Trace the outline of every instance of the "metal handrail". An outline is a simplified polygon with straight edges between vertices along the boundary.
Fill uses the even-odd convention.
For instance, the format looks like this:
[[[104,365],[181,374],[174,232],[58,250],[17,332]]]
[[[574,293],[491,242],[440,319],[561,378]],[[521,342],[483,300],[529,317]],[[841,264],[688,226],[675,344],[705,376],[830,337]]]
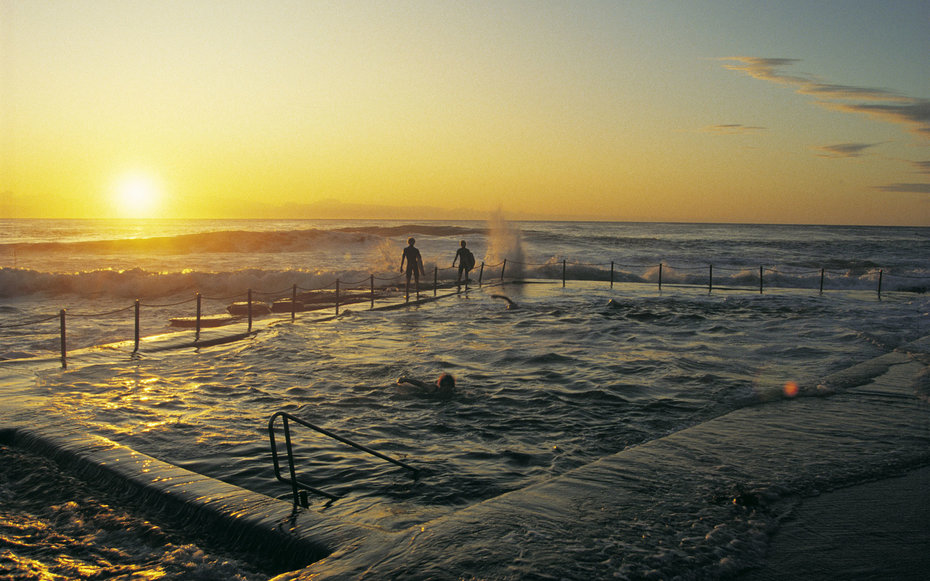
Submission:
[[[297,478],[290,432],[289,421],[290,420],[360,450],[397,465],[413,473],[414,478],[418,478],[419,470],[399,460],[395,459],[322,428],[286,412],[280,411],[272,415],[268,423],[268,428],[274,471],[277,480],[290,485],[292,489],[294,506],[309,507],[306,491],[323,496],[329,499],[327,506],[341,497],[319,489],[302,482]],[[289,478],[282,477],[274,431],[275,419],[282,417],[282,422],[287,453]]]

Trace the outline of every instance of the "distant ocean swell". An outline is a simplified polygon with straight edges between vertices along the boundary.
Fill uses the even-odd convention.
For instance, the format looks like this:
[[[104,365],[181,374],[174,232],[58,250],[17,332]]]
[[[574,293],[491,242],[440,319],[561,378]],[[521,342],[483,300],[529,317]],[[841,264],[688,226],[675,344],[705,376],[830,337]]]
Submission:
[[[227,272],[179,272],[157,273],[138,268],[126,270],[95,270],[71,273],[50,273],[18,268],[1,268],[0,273],[0,297],[13,298],[37,295],[155,299],[199,292],[206,295],[221,296],[243,294],[249,289],[266,293],[283,292],[295,285],[304,291],[332,288],[338,279],[344,287],[368,288],[372,274],[377,287],[400,285],[404,279],[396,272],[373,272],[357,270],[329,271],[244,269]],[[878,290],[880,275],[883,291],[926,293],[930,284],[930,277],[917,274],[902,276],[873,269],[861,274],[856,269],[824,271],[821,279],[821,269],[785,270],[763,267],[762,289],[819,289],[822,281],[824,290]],[[530,264],[510,261],[503,273],[505,278],[547,279],[553,282],[579,280],[658,285],[660,281],[660,266],[641,267],[615,264],[612,272],[609,264],[564,263],[555,259],[545,264]],[[705,265],[686,267],[662,265],[661,277],[662,286],[683,285],[723,289],[732,288],[756,290],[761,286],[759,268],[730,269]],[[503,263],[487,264],[480,274],[486,282],[500,280]],[[438,277],[440,281],[454,280],[457,270],[441,267]],[[420,287],[431,288],[435,265],[427,265],[427,274]],[[480,273],[472,272],[475,281]]]
[[[370,242],[377,239],[407,237],[412,230],[431,236],[465,236],[481,231],[476,229],[451,226],[420,226],[397,226],[347,227],[330,230],[310,229],[282,231],[219,231],[156,237],[56,242],[27,242],[0,244],[0,256],[28,256],[38,254],[90,254],[157,253],[182,255],[208,253],[282,253],[312,250],[320,247]]]
[[[502,222],[458,224],[444,223],[403,224],[378,222],[315,227],[269,222],[250,223],[247,229],[222,229],[222,224],[199,225],[182,222],[162,227],[165,234],[138,237],[119,231],[101,231],[97,223],[66,224],[74,230],[61,239],[48,223],[16,223],[24,233],[8,236],[0,246],[0,298],[64,296],[159,299],[198,292],[218,297],[254,291],[272,293],[297,285],[305,290],[331,287],[337,279],[344,285],[366,285],[374,275],[378,286],[400,285],[400,249],[408,236],[416,235],[427,271],[425,284],[456,279],[457,271],[450,266],[459,239],[467,239],[479,262],[471,279],[518,279],[579,280],[656,285],[691,285],[716,288],[777,289],[874,290],[893,291],[926,292],[930,284],[930,267],[921,249],[925,246],[924,231],[887,231],[864,228],[785,227],[548,223],[513,224]],[[171,234],[184,226],[195,230]]]
[[[248,289],[266,293],[283,292],[295,285],[304,291],[331,288],[338,278],[344,287],[368,287],[371,275],[375,275],[377,287],[402,284],[402,278],[395,272],[370,273],[365,271],[313,272],[298,270],[274,270],[246,269],[229,272],[187,272],[157,273],[138,268],[127,270],[99,270],[71,273],[51,273],[3,267],[0,271],[0,298],[15,298],[41,294],[47,296],[65,295],[135,299],[155,299],[196,292],[217,296],[244,294]],[[578,280],[659,285],[659,266],[637,269],[615,264],[612,273],[608,265],[565,263],[553,261],[542,265],[530,265],[510,261],[506,278],[548,279],[558,283],[565,276],[566,281]],[[662,286],[685,285],[722,289],[733,288],[756,290],[760,287],[759,268],[734,269],[714,268],[712,275],[708,266],[678,267],[662,265]],[[820,289],[821,270],[793,271],[763,268],[762,287],[769,290],[781,288]],[[830,270],[823,273],[823,290],[878,290],[879,270],[874,270],[858,275],[852,269],[844,271]],[[902,277],[885,271],[881,276],[882,291],[926,293],[930,278],[917,275]],[[486,265],[482,274],[485,282],[499,280],[503,264]],[[456,272],[445,267],[439,276],[442,281],[454,280]],[[422,288],[429,288],[432,283],[433,267],[429,267]]]
[[[350,283],[368,286],[370,276],[369,272],[347,271],[337,274],[330,272],[321,273],[295,270],[274,270],[246,269],[229,272],[189,272],[155,273],[140,269],[123,270],[100,270],[72,273],[48,273],[3,267],[0,271],[0,297],[11,298],[42,294],[46,297],[64,295],[134,299],[160,299],[199,292],[214,297],[243,297],[250,288],[257,293],[277,294],[286,292],[296,284],[301,291],[333,288],[339,275],[344,288]]]

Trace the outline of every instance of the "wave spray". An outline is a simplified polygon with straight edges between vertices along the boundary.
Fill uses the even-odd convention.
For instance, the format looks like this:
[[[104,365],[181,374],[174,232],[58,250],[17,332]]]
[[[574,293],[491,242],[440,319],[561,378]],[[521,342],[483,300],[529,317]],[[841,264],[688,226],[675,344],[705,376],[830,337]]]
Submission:
[[[498,210],[488,222],[488,246],[484,260],[486,264],[499,264],[506,258],[508,262],[507,271],[513,277],[522,277],[524,273],[525,255],[523,245],[522,232],[514,225],[504,219],[502,212]]]

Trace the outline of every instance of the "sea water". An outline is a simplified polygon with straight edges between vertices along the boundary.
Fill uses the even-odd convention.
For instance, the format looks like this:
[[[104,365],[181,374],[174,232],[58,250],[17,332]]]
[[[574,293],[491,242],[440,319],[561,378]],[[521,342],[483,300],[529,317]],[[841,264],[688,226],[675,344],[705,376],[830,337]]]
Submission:
[[[28,409],[38,417],[59,418],[163,460],[268,495],[289,499],[290,490],[272,477],[266,426],[271,414],[283,410],[420,467],[418,480],[324,438],[306,436],[297,444],[302,477],[343,498],[327,507],[317,498],[310,510],[397,531],[560,474],[631,446],[654,440],[737,409],[783,398],[789,385],[802,396],[816,392],[823,377],[928,334],[930,318],[930,228],[905,228],[534,222],[493,221],[487,223],[300,221],[5,221],[0,240],[0,351],[11,359],[55,357],[59,344],[58,311],[68,312],[69,345],[78,348],[132,338],[132,303],[140,298],[143,335],[170,332],[169,318],[193,314],[192,295],[203,293],[206,313],[222,312],[248,288],[258,297],[290,296],[291,289],[367,288],[371,285],[403,289],[399,256],[408,236],[415,236],[427,269],[420,290],[428,296],[434,280],[449,283],[458,276],[450,261],[463,238],[479,260],[468,290],[433,302],[384,311],[368,309],[368,303],[348,305],[328,321],[280,314],[248,340],[195,350],[141,352],[136,357],[98,356],[62,367],[19,362],[4,378],[5,409]],[[408,375],[428,382],[444,371],[456,376],[458,387],[451,396],[399,389],[395,379]],[[656,558],[624,538],[615,569]],[[42,561],[42,550],[20,547],[13,551],[22,562]],[[215,575],[229,560],[204,557],[204,578]],[[848,478],[827,470],[816,478],[819,487]],[[170,567],[174,552],[166,551],[162,565],[137,565]],[[26,487],[17,492],[26,499],[39,494]],[[261,575],[242,565],[243,576]]]

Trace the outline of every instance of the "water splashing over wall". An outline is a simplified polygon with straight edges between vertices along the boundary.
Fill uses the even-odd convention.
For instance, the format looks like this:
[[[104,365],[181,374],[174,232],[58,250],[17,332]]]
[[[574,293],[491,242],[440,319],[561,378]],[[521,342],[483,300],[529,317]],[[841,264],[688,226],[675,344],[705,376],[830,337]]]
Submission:
[[[523,277],[523,267],[526,261],[521,231],[514,225],[506,221],[499,210],[488,222],[488,248],[484,259],[487,264],[500,264],[504,259],[508,260],[507,273],[515,277]]]

